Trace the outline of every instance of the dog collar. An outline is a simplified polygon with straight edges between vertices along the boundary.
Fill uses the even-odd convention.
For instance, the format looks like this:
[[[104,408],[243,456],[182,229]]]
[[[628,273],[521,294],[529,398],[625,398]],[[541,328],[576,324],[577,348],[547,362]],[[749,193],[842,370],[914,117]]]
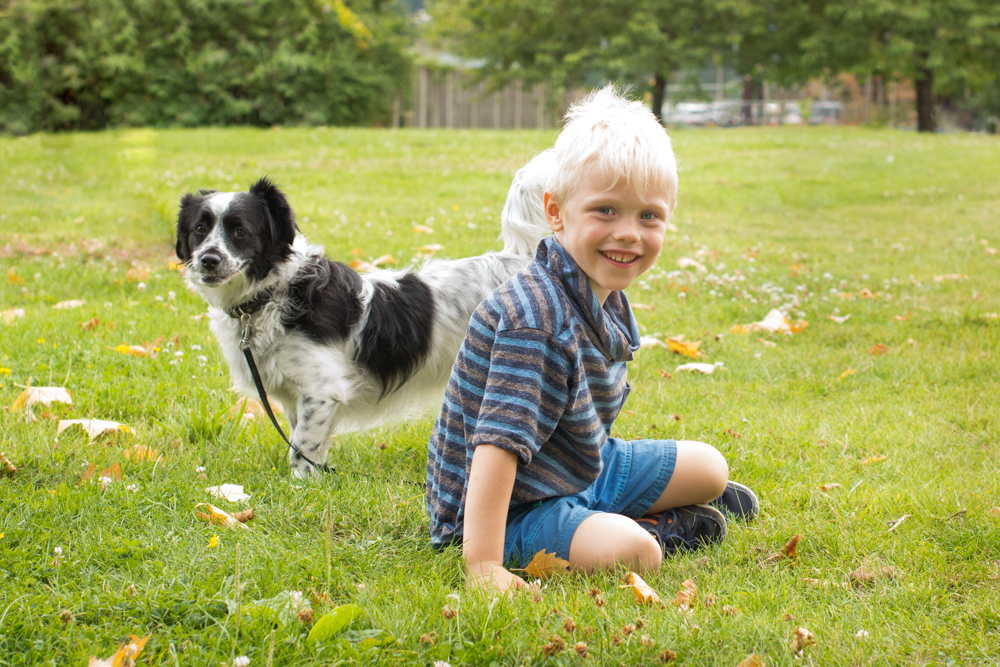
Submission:
[[[226,312],[228,316],[235,319],[240,319],[244,316],[252,315],[259,311],[270,302],[273,295],[273,287],[259,293],[252,299],[237,306]]]

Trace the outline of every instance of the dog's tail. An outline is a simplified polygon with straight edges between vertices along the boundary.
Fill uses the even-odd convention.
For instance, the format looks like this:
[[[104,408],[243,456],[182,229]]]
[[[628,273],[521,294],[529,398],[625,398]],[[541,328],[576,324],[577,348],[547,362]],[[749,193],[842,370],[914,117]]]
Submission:
[[[543,196],[550,175],[554,169],[554,149],[548,149],[538,155],[516,172],[501,214],[501,237],[504,243],[504,251],[533,258],[539,241],[551,231],[546,222],[544,212]]]

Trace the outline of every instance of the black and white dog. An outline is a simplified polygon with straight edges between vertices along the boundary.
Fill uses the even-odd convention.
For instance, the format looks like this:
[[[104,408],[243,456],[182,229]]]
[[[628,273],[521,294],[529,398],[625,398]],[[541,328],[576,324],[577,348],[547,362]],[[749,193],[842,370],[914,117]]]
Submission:
[[[500,222],[505,250],[457,260],[430,260],[417,270],[381,270],[362,276],[346,265],[326,259],[320,246],[309,245],[299,233],[286,197],[266,176],[245,192],[202,191],[182,197],[177,226],[176,254],[186,265],[186,280],[209,304],[210,325],[226,357],[234,384],[247,395],[256,396],[256,388],[239,343],[244,329],[240,311],[250,314],[250,348],[269,396],[282,404],[292,429],[290,457],[293,473],[300,478],[326,462],[330,436],[413,416],[439,407],[450,372],[473,311],[486,296],[530,261],[539,240],[547,233],[541,201],[549,158],[548,151],[517,173]]]

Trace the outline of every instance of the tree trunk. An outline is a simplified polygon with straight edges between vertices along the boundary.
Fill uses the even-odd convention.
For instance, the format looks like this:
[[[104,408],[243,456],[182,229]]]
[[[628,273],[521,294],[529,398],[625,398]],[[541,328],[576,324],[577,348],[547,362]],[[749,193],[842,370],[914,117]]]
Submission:
[[[743,77],[742,108],[742,125],[752,125],[754,120],[753,115],[752,102],[754,94],[754,83],[751,75],[746,75]]]
[[[934,108],[933,71],[928,69],[921,69],[918,73],[918,77],[915,82],[916,91],[917,123],[917,128],[918,132],[934,132]]]
[[[658,121],[663,124],[664,120],[662,116],[662,109],[667,90],[667,81],[664,75],[657,73],[654,77],[654,83],[652,91],[652,110]]]

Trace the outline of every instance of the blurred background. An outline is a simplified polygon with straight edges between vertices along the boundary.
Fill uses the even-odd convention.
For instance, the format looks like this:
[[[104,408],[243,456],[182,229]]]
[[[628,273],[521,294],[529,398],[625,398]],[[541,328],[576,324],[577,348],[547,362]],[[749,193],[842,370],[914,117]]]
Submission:
[[[923,131],[995,131],[1000,113],[1000,2],[983,0],[1,0],[0,15],[0,130],[9,134],[131,126],[314,125],[519,129],[556,127],[567,106],[596,86],[615,80],[646,101],[666,124],[692,126],[865,124]]]

